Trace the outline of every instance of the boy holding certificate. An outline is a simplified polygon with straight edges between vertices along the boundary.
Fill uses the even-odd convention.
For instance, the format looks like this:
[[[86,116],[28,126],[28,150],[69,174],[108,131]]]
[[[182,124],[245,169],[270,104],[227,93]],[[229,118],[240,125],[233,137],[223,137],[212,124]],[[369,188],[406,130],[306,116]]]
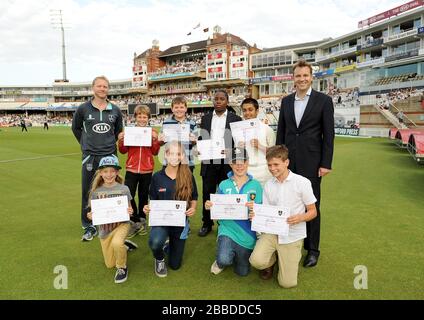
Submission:
[[[192,149],[196,143],[196,139],[195,134],[197,128],[196,124],[193,120],[187,119],[187,102],[185,98],[181,96],[177,96],[172,100],[171,105],[172,116],[164,120],[161,132],[159,136],[159,143],[162,145],[169,141],[165,141],[165,136],[164,132],[171,128],[175,129],[176,124],[180,126],[180,131],[179,132],[181,135],[177,141],[180,141],[183,145],[185,149],[185,153],[187,157],[189,168],[193,172],[195,165]],[[183,134],[184,129],[185,131],[190,133],[188,135],[188,141],[187,136]],[[177,135],[173,136],[176,138]]]
[[[120,153],[124,154],[128,153],[126,164],[125,184],[130,190],[132,197],[131,204],[135,214],[131,218],[131,228],[127,238],[131,238],[138,234],[144,235],[147,234],[146,216],[143,211],[143,207],[148,203],[148,194],[154,167],[154,156],[159,153],[160,145],[158,139],[158,133],[152,128],[152,140],[151,147],[139,146],[124,146],[125,132],[121,132],[118,136],[118,144]],[[136,122],[136,127],[144,127],[149,126],[150,110],[147,106],[139,105],[134,108],[134,115]],[[138,197],[139,205],[136,204],[135,197],[138,188]]]
[[[167,277],[167,267],[165,261],[165,254],[164,245],[169,237],[168,264],[171,269],[176,270],[181,267],[185,244],[185,240],[188,238],[189,224],[188,218],[195,214],[198,195],[195,180],[187,164],[182,161],[186,157],[184,148],[180,142],[173,141],[165,145],[165,158],[167,162],[167,166],[153,175],[150,187],[150,200],[165,200],[164,204],[170,201],[186,201],[185,222],[185,226],[169,225],[156,225],[151,227],[149,239],[149,246],[151,249],[155,260],[154,269],[155,274],[159,277]],[[153,206],[147,205],[144,208],[144,213],[153,215],[157,214],[161,211],[162,217],[166,219],[167,216],[163,214],[163,210],[158,210],[155,213]],[[163,209],[169,209],[164,205]]]
[[[269,280],[272,276],[273,266],[277,259],[276,254],[277,252],[279,269],[278,276],[278,281],[279,285],[285,288],[295,287],[297,284],[298,268],[301,255],[303,240],[306,236],[306,222],[315,218],[317,213],[315,205],[316,199],[314,195],[310,181],[302,176],[295,174],[288,169],[289,163],[288,154],[288,150],[283,144],[269,148],[266,155],[269,170],[273,177],[265,183],[264,189],[263,200],[264,205],[287,207],[290,209],[290,216],[287,220],[288,227],[288,234],[282,235],[278,235],[263,233],[261,234],[249,259],[252,266],[262,271],[261,278]],[[252,210],[249,215],[251,219],[255,217]]]
[[[244,145],[241,143],[240,147],[245,147],[249,155],[249,165],[248,172],[264,186],[265,182],[272,177],[267,168],[266,153],[268,148],[275,145],[276,137],[273,129],[261,121],[258,121],[259,125],[259,134],[257,138],[251,140]],[[241,104],[244,120],[252,120],[257,119],[259,112],[259,105],[256,99],[250,98],[245,98]]]
[[[108,223],[99,225],[99,236],[105,263],[108,269],[116,266],[115,283],[121,283],[126,281],[128,276],[127,259],[127,252],[137,248],[136,244],[126,239],[130,226],[128,222],[129,218],[127,214],[126,221],[119,220],[118,222]],[[130,204],[131,194],[127,186],[123,185],[123,179],[119,174],[120,168],[117,156],[107,156],[100,159],[98,170],[93,179],[91,190],[89,196],[90,202],[99,199],[113,198],[117,197],[126,196],[128,200],[128,208],[127,210],[129,215],[133,215],[133,210]],[[98,214],[96,211],[92,212],[87,212],[87,218],[91,221],[94,215]]]
[[[211,267],[211,273],[216,274],[220,273],[227,266],[234,265],[234,272],[240,276],[247,276],[250,270],[249,258],[256,243],[256,233],[251,230],[251,223],[248,218],[246,207],[246,220],[218,220],[218,234],[216,259]],[[218,188],[218,194],[246,194],[248,200],[252,203],[262,203],[262,188],[259,182],[246,173],[249,165],[248,155],[245,149],[233,148],[229,163],[232,170],[228,175],[228,179],[221,182]],[[214,204],[209,200],[205,202],[205,209],[210,210]]]

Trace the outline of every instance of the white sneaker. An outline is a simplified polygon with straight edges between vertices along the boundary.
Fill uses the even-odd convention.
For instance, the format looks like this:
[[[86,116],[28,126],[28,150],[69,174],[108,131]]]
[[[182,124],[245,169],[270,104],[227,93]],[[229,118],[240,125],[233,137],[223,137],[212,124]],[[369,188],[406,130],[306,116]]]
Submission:
[[[224,270],[223,268],[221,269],[218,265],[216,261],[216,259],[212,265],[211,266],[211,270],[210,268],[211,273],[215,274],[216,275],[220,273]]]

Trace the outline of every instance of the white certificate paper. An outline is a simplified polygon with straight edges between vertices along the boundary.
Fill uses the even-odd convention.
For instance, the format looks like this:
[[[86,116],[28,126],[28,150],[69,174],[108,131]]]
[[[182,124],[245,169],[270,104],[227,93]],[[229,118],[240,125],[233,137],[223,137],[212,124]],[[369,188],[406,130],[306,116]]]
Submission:
[[[214,204],[211,208],[211,219],[216,220],[248,220],[248,209],[245,205],[247,201],[247,194],[210,194],[210,201]]]
[[[287,219],[290,215],[290,208],[286,207],[273,206],[265,205],[254,204],[254,216],[252,220],[252,231],[263,232],[263,233],[279,235],[284,236],[288,236],[289,229],[289,225],[287,223]]]
[[[124,146],[145,146],[149,147],[152,146],[152,128],[150,127],[125,127],[124,144]]]
[[[252,120],[239,121],[230,123],[231,132],[234,139],[235,144],[238,145],[239,142],[249,143],[251,139],[258,139],[259,135],[259,120],[257,119],[250,119]]]
[[[157,200],[151,200],[149,204],[150,208],[149,219],[149,226],[169,226],[184,227],[186,223],[186,201]]]
[[[208,139],[210,140],[201,140],[197,141],[197,149],[199,153],[198,157],[201,160],[222,159],[225,159],[226,155],[225,154],[225,143],[224,139],[216,140]]]
[[[118,196],[120,197],[107,198],[91,200],[92,219],[93,225],[100,225],[113,223],[126,221],[130,220],[128,212],[128,196]]]
[[[165,141],[168,142],[172,141],[189,142],[190,130],[190,125],[188,124],[164,124],[162,130],[165,137]]]

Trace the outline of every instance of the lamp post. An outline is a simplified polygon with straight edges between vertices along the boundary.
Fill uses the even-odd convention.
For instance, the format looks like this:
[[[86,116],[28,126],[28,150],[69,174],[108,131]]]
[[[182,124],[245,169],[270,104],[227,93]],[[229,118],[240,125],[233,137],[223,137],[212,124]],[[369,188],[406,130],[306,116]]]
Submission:
[[[65,31],[64,33],[65,28],[63,20],[62,10],[50,10],[51,12],[51,16],[52,18],[51,23],[54,29],[59,29],[61,30],[62,42],[62,69],[63,77],[62,81],[64,82],[68,82],[66,70],[66,65],[65,44]]]

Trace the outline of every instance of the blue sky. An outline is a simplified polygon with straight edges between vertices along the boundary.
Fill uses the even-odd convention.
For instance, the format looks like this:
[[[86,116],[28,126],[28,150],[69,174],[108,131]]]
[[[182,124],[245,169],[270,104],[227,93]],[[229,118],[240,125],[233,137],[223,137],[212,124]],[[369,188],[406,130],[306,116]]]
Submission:
[[[131,78],[132,59],[134,52],[138,54],[151,47],[153,39],[159,40],[160,48],[164,50],[171,46],[207,39],[208,34],[202,31],[205,27],[221,26],[223,32],[229,32],[241,37],[252,45],[256,43],[259,48],[280,46],[318,40],[329,37],[336,37],[356,30],[359,21],[407,2],[390,0],[373,1],[367,0],[237,0],[233,1],[223,0],[206,1],[198,0],[162,1],[110,0],[96,1],[82,0],[1,0],[0,8],[0,85],[46,85],[62,77],[61,44],[61,36],[59,30],[52,29],[50,10],[63,9],[65,20],[70,27],[66,32],[67,78],[74,82],[90,81],[99,74],[103,74],[112,79],[124,79]],[[193,30],[199,22],[201,27]],[[186,36],[191,30],[193,35]]]

